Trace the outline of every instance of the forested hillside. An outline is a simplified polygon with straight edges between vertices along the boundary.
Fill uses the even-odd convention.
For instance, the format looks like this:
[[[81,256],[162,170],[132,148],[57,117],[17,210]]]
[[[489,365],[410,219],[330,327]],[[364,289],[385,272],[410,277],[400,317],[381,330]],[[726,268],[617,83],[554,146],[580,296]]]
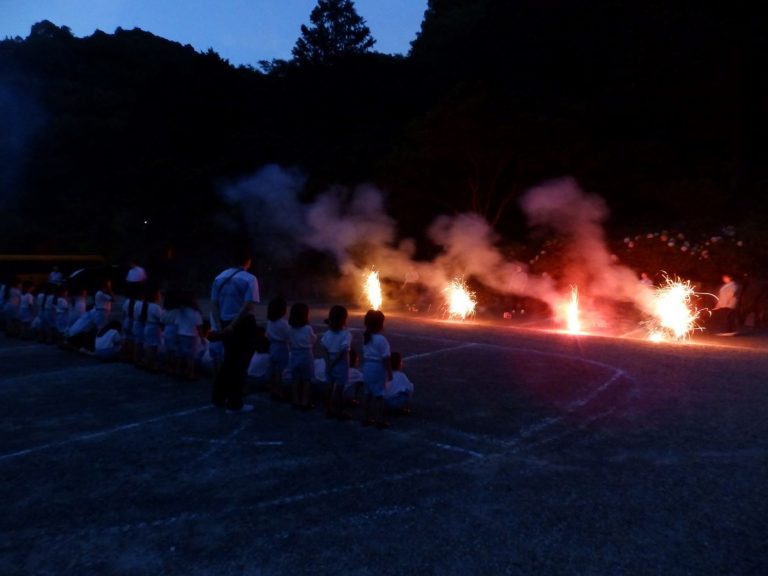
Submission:
[[[405,236],[419,236],[436,214],[477,211],[505,238],[517,242],[527,234],[516,200],[526,189],[548,179],[570,175],[607,200],[616,234],[648,227],[715,229],[732,223],[759,240],[767,222],[766,107],[766,42],[758,21],[725,4],[705,3],[690,7],[662,2],[571,2],[432,0],[408,57],[394,57],[363,49],[321,58],[273,62],[261,68],[232,66],[212,50],[202,53],[135,28],[75,38],[64,23],[39,22],[27,37],[0,41],[0,197],[4,216],[0,236],[5,252],[95,252],[115,260],[173,254],[193,261],[214,259],[224,244],[249,235],[237,208],[223,201],[218,189],[271,163],[299,169],[306,177],[306,200],[332,185],[376,184],[387,193],[387,206]]]

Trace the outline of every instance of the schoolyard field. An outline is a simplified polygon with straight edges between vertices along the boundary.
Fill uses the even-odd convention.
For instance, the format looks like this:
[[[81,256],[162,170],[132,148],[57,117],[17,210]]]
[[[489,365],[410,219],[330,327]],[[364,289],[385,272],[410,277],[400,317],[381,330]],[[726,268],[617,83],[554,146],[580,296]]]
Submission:
[[[321,408],[302,413],[259,392],[250,396],[254,412],[230,415],[209,405],[210,379],[188,382],[32,342],[0,337],[0,575],[400,575],[762,575],[768,573],[768,336],[754,332],[733,337],[697,336],[681,344],[655,344],[633,335],[567,335],[533,319],[448,321],[436,316],[388,313],[384,334],[405,359],[405,372],[417,387],[410,416],[393,415],[387,431],[326,419]],[[356,310],[348,321],[359,346],[363,319]]]

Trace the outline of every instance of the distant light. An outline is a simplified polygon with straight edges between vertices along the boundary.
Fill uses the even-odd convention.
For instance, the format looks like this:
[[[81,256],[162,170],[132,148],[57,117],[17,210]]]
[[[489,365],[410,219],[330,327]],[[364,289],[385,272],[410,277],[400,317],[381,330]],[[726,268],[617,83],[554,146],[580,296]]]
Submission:
[[[148,223],[148,220],[144,220],[143,223],[145,225],[149,224]]]

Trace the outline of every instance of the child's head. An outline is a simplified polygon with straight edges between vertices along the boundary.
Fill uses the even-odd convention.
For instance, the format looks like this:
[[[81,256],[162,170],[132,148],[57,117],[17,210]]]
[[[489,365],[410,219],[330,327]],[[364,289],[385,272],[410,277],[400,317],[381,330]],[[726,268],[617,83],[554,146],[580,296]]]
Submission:
[[[393,371],[394,370],[398,371],[402,370],[403,363],[402,356],[401,352],[392,352],[390,356],[391,367]]]
[[[230,255],[233,265],[241,267],[246,270],[250,268],[252,261],[252,252],[249,246],[245,244],[238,244],[234,249]]]
[[[268,304],[267,313],[267,319],[274,322],[284,317],[287,311],[287,302],[281,297],[276,297],[271,300]]]
[[[376,310],[369,310],[366,314],[364,318],[364,325],[367,331],[373,333],[377,333],[383,331],[384,321],[385,318],[383,312]]]
[[[335,305],[330,309],[327,321],[330,330],[337,332],[343,329],[346,324],[348,316],[348,310],[343,306],[339,305]]]
[[[378,310],[369,310],[364,317],[364,324],[366,329],[364,335],[364,344],[369,344],[373,334],[381,332],[383,330],[384,320],[384,313]]]
[[[288,322],[291,327],[296,328],[300,328],[307,325],[309,322],[309,309],[307,304],[299,302],[300,303],[294,303],[291,307]]]

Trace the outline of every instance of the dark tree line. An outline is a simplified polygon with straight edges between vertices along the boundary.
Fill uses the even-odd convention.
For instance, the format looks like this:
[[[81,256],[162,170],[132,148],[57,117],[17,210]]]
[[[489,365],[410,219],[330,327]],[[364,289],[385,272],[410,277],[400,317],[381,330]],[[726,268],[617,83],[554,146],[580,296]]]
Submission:
[[[180,254],[196,259],[212,258],[223,243],[239,234],[237,213],[219,199],[215,187],[271,163],[298,166],[309,175],[307,197],[333,183],[376,182],[388,191],[390,207],[405,234],[418,236],[437,213],[473,210],[484,215],[506,238],[521,239],[525,227],[515,203],[521,191],[548,178],[573,175],[587,188],[605,196],[614,213],[613,227],[738,224],[760,233],[768,222],[766,143],[766,41],[759,22],[726,3],[695,3],[592,1],[430,0],[422,26],[407,58],[373,53],[374,40],[348,0],[321,0],[297,40],[292,60],[262,63],[262,69],[234,67],[211,50],[205,54],[134,28],[75,39],[67,27],[44,21],[35,25],[28,37],[0,41],[0,201],[5,215],[0,237],[5,251],[97,252],[118,260],[136,254]]]

